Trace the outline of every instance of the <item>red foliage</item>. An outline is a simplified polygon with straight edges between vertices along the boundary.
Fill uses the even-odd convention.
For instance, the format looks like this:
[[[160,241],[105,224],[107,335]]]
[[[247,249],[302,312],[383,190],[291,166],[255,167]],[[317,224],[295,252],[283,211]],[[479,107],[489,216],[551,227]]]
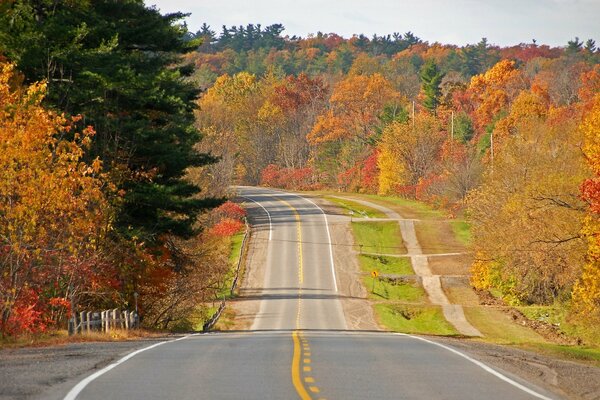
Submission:
[[[314,176],[314,172],[312,168],[307,167],[303,168],[281,168],[273,164],[269,164],[261,173],[261,184],[266,186],[297,190],[312,190],[317,188],[316,180]]]
[[[231,236],[239,232],[245,226],[241,221],[229,218],[225,218],[216,224],[211,228],[210,233],[216,236]]]
[[[361,187],[367,191],[371,193],[376,193],[378,189],[378,180],[379,170],[377,164],[378,155],[378,151],[376,148],[371,155],[365,160],[361,172]]]
[[[16,335],[26,333],[31,333],[44,332],[47,327],[46,322],[42,316],[44,311],[38,295],[32,288],[24,288],[21,292],[12,308],[9,316],[5,323],[0,319],[0,333],[11,335]]]
[[[223,216],[228,218],[241,220],[247,215],[246,211],[242,207],[237,204],[230,201],[227,201],[217,208],[216,207],[215,212]]]
[[[261,175],[261,184],[267,186],[275,187],[279,185],[280,168],[276,165],[270,164],[262,170]]]
[[[600,214],[600,178],[596,178],[592,179],[588,179],[582,184],[581,189],[582,196],[590,205],[590,211],[594,213]]]

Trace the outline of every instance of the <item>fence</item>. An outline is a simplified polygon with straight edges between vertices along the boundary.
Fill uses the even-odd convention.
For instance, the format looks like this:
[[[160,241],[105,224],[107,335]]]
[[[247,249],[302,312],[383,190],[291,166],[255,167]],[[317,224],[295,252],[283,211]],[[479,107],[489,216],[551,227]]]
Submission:
[[[121,311],[118,309],[114,309],[97,312],[81,312],[72,316],[69,320],[69,335],[80,333],[88,333],[93,331],[109,333],[112,330],[119,329],[123,329],[127,330],[139,327],[139,317],[137,313],[133,311]]]
[[[236,268],[234,277],[230,291],[230,295],[233,296],[239,279],[239,274],[244,258],[247,241],[249,236],[250,228],[246,219],[245,220],[245,224],[246,228],[244,236],[242,242],[238,262]],[[221,302],[219,307],[209,320],[204,323],[203,327],[203,331],[207,331],[211,329],[218,320],[222,313],[226,305],[226,301],[224,297]]]

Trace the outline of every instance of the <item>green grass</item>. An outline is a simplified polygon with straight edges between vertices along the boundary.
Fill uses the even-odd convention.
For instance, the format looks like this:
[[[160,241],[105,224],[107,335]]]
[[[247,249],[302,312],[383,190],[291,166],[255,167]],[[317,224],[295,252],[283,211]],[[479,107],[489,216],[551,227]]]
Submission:
[[[424,219],[428,220],[433,219],[446,219],[444,212],[435,209],[425,203],[400,197],[372,195],[362,195],[361,197],[374,200],[382,203],[386,203],[389,205],[395,205],[399,213],[405,218],[409,218]]]
[[[241,248],[244,236],[244,231],[238,233],[231,237],[230,251],[229,258],[229,262],[232,267],[236,267],[239,260],[239,257],[241,253]]]
[[[412,268],[411,263],[408,257],[395,257],[377,256],[361,254],[359,256],[359,260],[361,268],[364,272],[369,272],[376,271],[380,274],[412,275],[414,275],[414,271]]]
[[[477,328],[484,336],[486,341],[501,344],[519,344],[546,343],[545,339],[530,328],[522,326],[513,322],[510,316],[500,310],[492,308],[475,306],[477,307],[463,307],[467,320]]]
[[[444,317],[441,308],[436,306],[423,306],[399,304],[385,304],[381,303],[374,306],[376,312],[382,324],[392,331],[415,334],[452,335],[457,335],[459,334],[452,325],[447,322]]]
[[[371,253],[394,254],[406,254],[406,249],[403,243],[399,226],[395,221],[380,221],[374,222],[360,221],[351,223],[356,244],[362,252]]]
[[[470,245],[472,237],[471,236],[470,224],[464,220],[457,219],[450,221],[451,226],[457,240],[466,246]]]
[[[363,283],[369,291],[369,298],[376,300],[388,300],[405,302],[410,303],[427,303],[427,297],[423,288],[415,284],[400,282],[389,282],[383,279],[375,279],[374,291],[373,288],[373,278],[370,276],[364,276]]]
[[[580,323],[576,324],[569,320],[569,312],[566,306],[557,303],[556,305],[544,306],[525,306],[515,307],[529,319],[541,321],[555,325],[563,332],[569,336],[580,338],[586,343],[600,348],[600,330],[591,327],[587,327]]]
[[[561,356],[568,359],[580,361],[590,361],[597,366],[600,367],[600,349],[591,347],[579,346],[571,346],[552,344],[547,343],[545,344],[538,344],[532,347],[535,349],[541,350],[543,352]]]
[[[343,209],[345,214],[350,216],[351,215],[358,218],[385,218],[386,214],[378,210],[353,201],[347,199],[343,199],[331,196],[325,196],[324,199],[335,204]]]

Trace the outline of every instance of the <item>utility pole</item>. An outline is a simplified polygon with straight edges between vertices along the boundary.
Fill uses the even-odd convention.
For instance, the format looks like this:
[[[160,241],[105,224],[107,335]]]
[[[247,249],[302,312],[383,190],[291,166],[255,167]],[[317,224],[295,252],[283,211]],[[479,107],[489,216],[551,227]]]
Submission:
[[[451,139],[453,142],[454,138],[454,113],[452,109],[451,114]]]
[[[493,175],[494,167],[494,141],[493,130],[490,134],[490,147],[491,165],[491,171]]]

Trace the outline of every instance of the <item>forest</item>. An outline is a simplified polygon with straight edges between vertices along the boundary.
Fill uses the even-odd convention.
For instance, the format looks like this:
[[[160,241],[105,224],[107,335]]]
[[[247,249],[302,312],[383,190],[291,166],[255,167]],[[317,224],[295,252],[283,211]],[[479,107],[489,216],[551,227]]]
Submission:
[[[90,308],[132,308],[137,297],[145,326],[169,329],[189,329],[197,304],[214,299],[226,278],[231,235],[243,228],[244,211],[227,199],[234,184],[263,185],[293,190],[328,190],[400,196],[426,202],[453,215],[465,215],[472,226],[474,261],[471,284],[477,289],[497,291],[509,304],[561,304],[579,324],[600,324],[600,51],[593,40],[575,38],[559,48],[533,42],[499,48],[485,40],[464,47],[424,41],[411,32],[344,38],[333,33],[286,37],[283,24],[224,27],[219,34],[206,24],[197,32],[189,32],[180,13],[163,15],[139,1],[18,1],[0,1],[0,335],[8,337],[63,327],[71,313]]]
[[[185,58],[196,67],[190,77],[204,90],[197,113],[197,127],[207,139],[199,148],[221,157],[219,162],[206,167],[206,184],[216,188],[240,182],[297,190],[329,190],[399,196],[426,202],[454,216],[465,216],[471,225],[474,257],[471,282],[475,289],[495,291],[509,304],[557,305],[568,310],[571,320],[584,324],[600,323],[599,151],[600,129],[600,53],[593,39],[574,38],[562,47],[552,47],[534,42],[507,47],[491,46],[486,39],[464,47],[425,42],[410,32],[368,38],[361,34],[346,39],[333,33],[311,35],[305,38],[282,36],[282,25],[224,27],[219,35],[206,24],[189,38],[202,38],[202,46]]]

